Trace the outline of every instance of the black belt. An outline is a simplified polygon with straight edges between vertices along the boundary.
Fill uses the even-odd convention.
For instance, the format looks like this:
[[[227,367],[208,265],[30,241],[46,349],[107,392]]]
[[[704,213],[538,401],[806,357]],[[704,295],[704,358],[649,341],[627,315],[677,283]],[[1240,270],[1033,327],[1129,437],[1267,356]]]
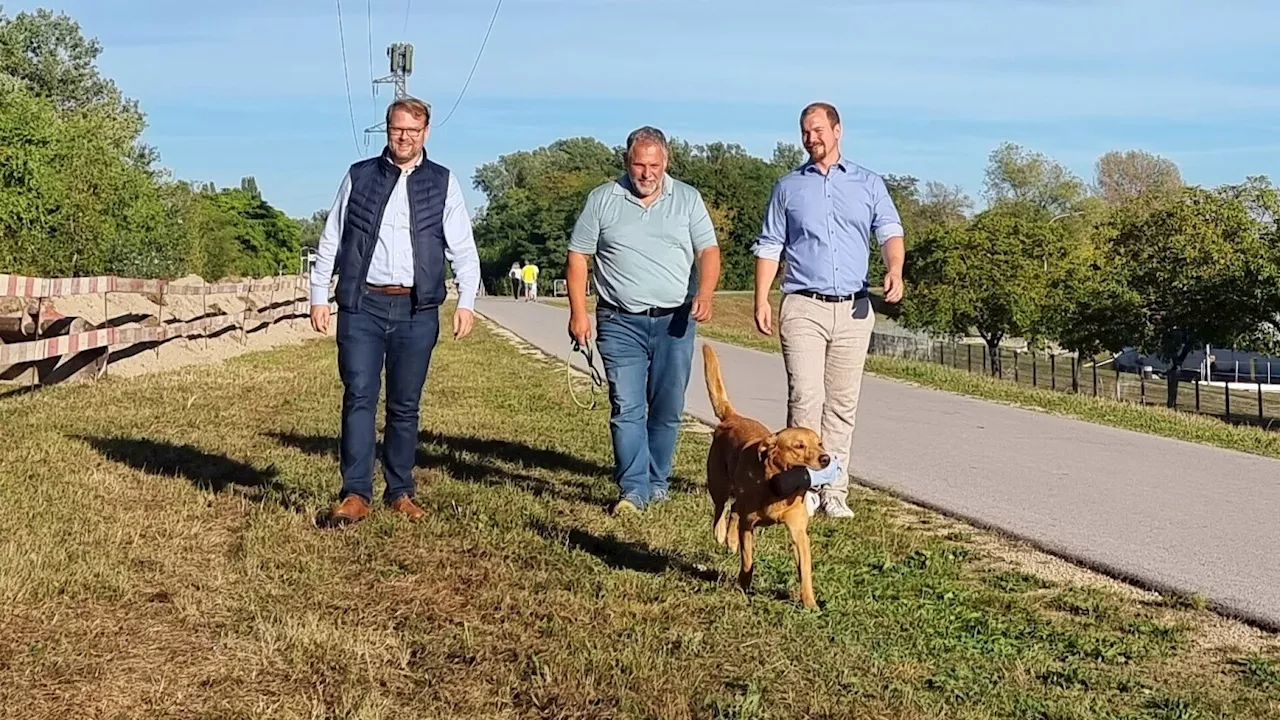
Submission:
[[[827,295],[806,290],[796,290],[792,294],[800,295],[828,303],[833,303],[846,302],[866,298],[869,294],[868,290],[864,289],[850,295]]]
[[[689,303],[667,308],[650,308],[639,311],[633,311],[624,309],[602,300],[597,300],[597,309],[609,310],[625,314],[653,317],[661,317],[673,314],[690,307]]]

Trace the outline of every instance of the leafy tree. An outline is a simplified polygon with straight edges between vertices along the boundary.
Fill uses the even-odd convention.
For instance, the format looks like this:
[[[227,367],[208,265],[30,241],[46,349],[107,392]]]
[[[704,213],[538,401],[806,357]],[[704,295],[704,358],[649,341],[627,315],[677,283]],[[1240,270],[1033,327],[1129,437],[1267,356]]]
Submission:
[[[318,244],[329,214],[329,208],[315,211],[310,218],[298,221],[300,229],[300,246],[310,248],[317,248]]]
[[[919,199],[918,219],[921,226],[958,223],[965,222],[973,210],[973,200],[958,186],[949,186],[936,181],[928,181]]]
[[[1004,142],[991,152],[985,175],[984,187],[989,204],[1013,203],[1025,212],[1037,212],[1054,216],[1071,212],[1088,193],[1085,184],[1065,167],[1041,153],[1028,151],[1016,144]]]
[[[1039,249],[1061,243],[1054,227],[1044,222],[1030,220],[1007,208],[996,207],[979,214],[968,223],[939,224],[927,227],[906,258],[905,275],[912,281],[912,291],[904,299],[901,320],[905,326],[951,336],[961,336],[975,330],[988,346],[993,374],[1000,373],[999,346],[1007,336],[1038,337],[1045,303],[1049,293],[1049,275],[1039,257]]]
[[[623,171],[618,153],[594,138],[576,137],[556,141],[547,146],[530,151],[520,151],[499,157],[496,161],[481,165],[474,174],[473,186],[485,194],[491,204],[508,191],[519,188],[527,190],[536,189],[542,178],[549,172],[588,172],[601,177],[601,181]]]
[[[750,250],[760,231],[765,208],[773,185],[779,177],[794,168],[784,168],[751,155],[742,147],[736,144],[716,143],[694,146],[676,142],[682,156],[680,166],[676,165],[674,152],[671,174],[699,189],[708,206],[718,208],[728,222],[716,227],[721,253],[721,288],[739,290],[753,288],[755,259]]]
[[[1078,389],[1078,374],[1087,362],[1103,353],[1116,353],[1130,344],[1140,333],[1142,298],[1127,282],[1123,267],[1119,266],[1099,237],[1093,233],[1084,242],[1070,243],[1065,247],[1063,256],[1049,268],[1049,288],[1042,315],[1043,333],[1059,346],[1077,355],[1076,374],[1073,378],[1073,389]]]
[[[1136,316],[1138,329],[1132,342],[1144,352],[1155,354],[1172,366],[1168,384],[1168,406],[1176,406],[1181,365],[1192,349],[1207,345],[1228,346],[1275,320],[1277,283],[1280,278],[1280,244],[1276,240],[1275,225],[1261,221],[1251,200],[1266,201],[1265,194],[1245,186],[1229,186],[1215,190],[1187,187],[1178,196],[1145,213],[1115,213],[1106,241],[1107,254],[1123,274],[1122,285],[1141,300]]]
[[[0,92],[0,145],[7,151],[0,155],[0,169],[7,181],[0,185],[0,247],[7,271],[40,274],[170,271],[181,264],[171,244],[156,236],[165,220],[159,194],[148,169],[133,161],[128,144],[112,132],[114,119],[106,110],[95,107],[68,113],[60,112],[51,99],[34,95],[24,86],[10,85]]]
[[[223,272],[273,273],[296,254],[298,227],[261,199],[250,177],[242,194],[257,199],[231,205],[214,190],[171,181],[154,166],[155,152],[140,141],[145,119],[135,102],[126,98],[94,66],[102,46],[95,40],[85,38],[72,18],[41,10],[9,18],[0,13],[0,148],[0,175],[0,271],[53,276],[112,273],[131,276],[173,277],[195,271],[206,277]]]
[[[1095,166],[1095,182],[1099,196],[1110,205],[1120,205],[1146,195],[1167,198],[1178,194],[1184,185],[1178,168],[1171,160],[1142,150],[1110,151],[1100,157]]]
[[[799,145],[779,141],[776,145],[770,163],[782,174],[791,171],[801,166],[807,159],[806,151]]]

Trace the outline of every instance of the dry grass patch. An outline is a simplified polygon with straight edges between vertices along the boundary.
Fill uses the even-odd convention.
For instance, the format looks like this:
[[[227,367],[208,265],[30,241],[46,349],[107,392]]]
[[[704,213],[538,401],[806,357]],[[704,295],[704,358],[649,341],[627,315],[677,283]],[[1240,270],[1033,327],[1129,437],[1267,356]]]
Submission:
[[[755,592],[748,597],[732,588],[737,563],[712,544],[702,472],[708,437],[691,426],[681,437],[673,499],[638,518],[611,518],[607,408],[579,411],[567,397],[564,366],[529,357],[482,325],[466,343],[442,339],[425,395],[417,475],[427,520],[414,526],[383,511],[348,531],[321,530],[312,521],[334,499],[340,386],[330,342],[238,358],[227,365],[10,398],[0,414],[0,497],[8,522],[0,546],[0,704],[11,717],[389,718],[393,717],[764,718],[784,717],[1135,718],[1280,716],[1274,643],[1207,660],[1195,647],[1195,608],[1138,602],[1110,589],[1004,567],[992,549],[924,522],[904,523],[901,507],[869,493],[852,521],[814,523],[815,571],[822,614],[798,608],[790,550],[783,533],[761,534]]]

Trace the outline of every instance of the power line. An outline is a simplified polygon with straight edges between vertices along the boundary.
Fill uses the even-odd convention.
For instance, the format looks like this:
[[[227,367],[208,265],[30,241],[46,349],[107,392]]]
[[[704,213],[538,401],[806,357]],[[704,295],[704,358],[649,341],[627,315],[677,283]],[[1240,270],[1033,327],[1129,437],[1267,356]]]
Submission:
[[[367,31],[368,59],[370,80],[371,102],[371,110],[373,116],[376,120],[377,114],[376,83],[376,79],[373,62],[372,45],[372,0],[367,0]],[[369,138],[366,133],[364,146],[367,153],[369,142]]]
[[[503,0],[497,0],[494,12],[470,72],[458,97],[448,114],[438,127],[445,125],[456,110],[465,94],[482,56],[502,5]]]
[[[348,71],[347,57],[345,47],[345,34],[343,29],[342,18],[341,0],[336,0],[338,21],[340,36],[340,42],[346,89],[348,106],[352,132],[353,142],[355,146],[357,154],[361,153],[356,126]]]

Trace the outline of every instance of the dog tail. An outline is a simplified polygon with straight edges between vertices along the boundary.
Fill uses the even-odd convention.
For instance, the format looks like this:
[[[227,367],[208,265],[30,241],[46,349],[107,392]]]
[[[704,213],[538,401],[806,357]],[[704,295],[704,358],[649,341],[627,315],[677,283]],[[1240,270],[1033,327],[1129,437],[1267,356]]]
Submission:
[[[722,421],[737,414],[729,400],[723,383],[720,366],[717,355],[709,344],[704,343],[702,348],[704,363],[704,376],[714,413],[718,419]]]

